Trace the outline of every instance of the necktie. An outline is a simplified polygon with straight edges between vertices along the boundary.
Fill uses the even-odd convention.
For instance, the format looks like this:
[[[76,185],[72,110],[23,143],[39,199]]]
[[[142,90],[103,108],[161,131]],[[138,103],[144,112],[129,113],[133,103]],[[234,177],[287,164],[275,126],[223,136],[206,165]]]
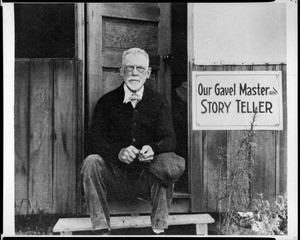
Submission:
[[[131,103],[133,107],[134,108],[135,108],[137,103],[141,100],[140,96],[137,94],[133,93],[130,98]]]

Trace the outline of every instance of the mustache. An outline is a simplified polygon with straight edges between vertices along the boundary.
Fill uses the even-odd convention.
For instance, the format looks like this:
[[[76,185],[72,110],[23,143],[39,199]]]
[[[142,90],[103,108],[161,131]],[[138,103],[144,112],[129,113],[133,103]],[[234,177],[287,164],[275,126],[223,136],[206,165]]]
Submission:
[[[131,78],[129,79],[127,80],[129,81],[140,81],[140,79]]]

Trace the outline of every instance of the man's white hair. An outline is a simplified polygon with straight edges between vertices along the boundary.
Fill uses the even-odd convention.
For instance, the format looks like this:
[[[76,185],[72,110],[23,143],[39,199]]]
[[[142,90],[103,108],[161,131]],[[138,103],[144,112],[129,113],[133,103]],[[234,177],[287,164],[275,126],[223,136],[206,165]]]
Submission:
[[[131,48],[123,52],[122,59],[122,65],[124,65],[125,61],[125,56],[129,54],[141,54],[145,56],[147,60],[147,64],[149,67],[149,56],[143,49],[137,48]]]

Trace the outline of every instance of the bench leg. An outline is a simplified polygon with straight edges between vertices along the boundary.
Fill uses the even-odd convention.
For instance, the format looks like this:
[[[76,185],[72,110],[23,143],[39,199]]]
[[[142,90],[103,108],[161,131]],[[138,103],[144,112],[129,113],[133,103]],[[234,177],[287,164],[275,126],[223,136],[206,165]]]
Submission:
[[[59,235],[72,235],[72,232],[68,231],[64,231],[59,233],[61,234]]]
[[[208,235],[208,229],[207,224],[196,224],[196,234],[199,235]]]

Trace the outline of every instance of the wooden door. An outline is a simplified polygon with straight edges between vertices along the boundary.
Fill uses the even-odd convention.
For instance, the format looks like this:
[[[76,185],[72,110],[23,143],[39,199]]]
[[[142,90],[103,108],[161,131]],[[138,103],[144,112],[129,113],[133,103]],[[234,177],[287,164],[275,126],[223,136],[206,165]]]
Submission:
[[[99,98],[106,93],[118,87],[123,81],[119,73],[119,68],[121,64],[122,53],[127,49],[134,47],[138,47],[144,49],[150,55],[150,65],[153,69],[150,79],[147,80],[146,85],[164,94],[170,102],[170,70],[168,64],[164,63],[162,56],[171,52],[171,24],[170,13],[171,5],[168,3],[89,3],[87,6],[86,16],[87,20],[87,58],[86,66],[87,70],[87,109],[89,118],[87,122],[90,122],[94,107]]]

